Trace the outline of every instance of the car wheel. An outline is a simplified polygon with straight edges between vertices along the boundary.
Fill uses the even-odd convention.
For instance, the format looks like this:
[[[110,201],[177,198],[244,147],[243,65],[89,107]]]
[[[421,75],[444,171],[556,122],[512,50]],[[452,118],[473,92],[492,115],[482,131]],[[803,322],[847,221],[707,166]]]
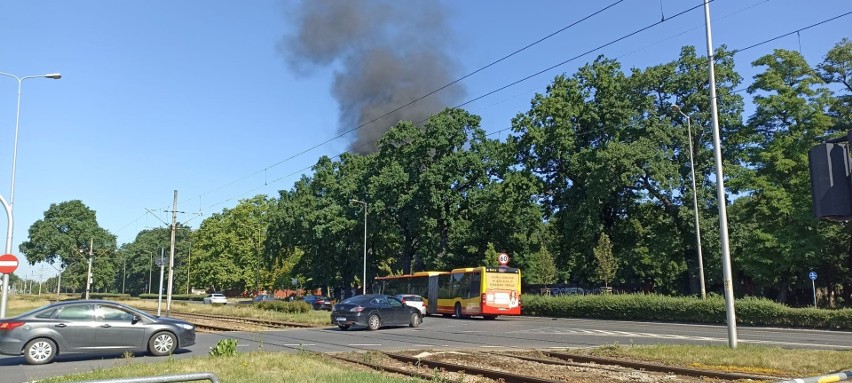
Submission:
[[[456,318],[462,318],[461,306],[460,303],[457,302],[455,305],[455,310],[454,308]]]
[[[419,313],[417,312],[411,312],[410,317],[409,326],[413,328],[417,327],[422,323],[422,319]]]
[[[150,353],[155,356],[164,356],[172,354],[176,348],[177,344],[175,336],[172,333],[163,331],[155,334],[150,339],[148,343],[148,348]]]
[[[378,315],[374,314],[372,314],[368,319],[368,329],[372,331],[377,330],[381,327],[381,320]]]
[[[49,339],[43,338],[40,338],[29,341],[24,348],[24,356],[27,363],[33,365],[38,365],[50,363],[54,358],[58,351],[56,343]]]
[[[342,330],[348,330],[350,327],[350,325],[338,325],[338,327]]]

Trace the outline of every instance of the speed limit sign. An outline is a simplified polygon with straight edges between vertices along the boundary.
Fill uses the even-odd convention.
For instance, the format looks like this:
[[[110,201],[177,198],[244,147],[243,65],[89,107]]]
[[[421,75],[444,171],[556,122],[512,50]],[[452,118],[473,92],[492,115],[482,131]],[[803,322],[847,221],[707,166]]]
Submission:
[[[498,263],[502,266],[506,266],[508,263],[510,259],[508,254],[506,253],[499,253],[498,256]]]

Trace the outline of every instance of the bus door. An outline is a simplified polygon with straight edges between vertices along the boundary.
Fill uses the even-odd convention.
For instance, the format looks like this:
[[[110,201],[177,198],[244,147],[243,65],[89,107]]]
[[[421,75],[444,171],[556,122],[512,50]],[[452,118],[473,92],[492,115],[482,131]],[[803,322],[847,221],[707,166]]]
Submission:
[[[433,314],[437,313],[438,299],[438,275],[432,275],[428,277],[428,305],[426,309],[427,314]]]

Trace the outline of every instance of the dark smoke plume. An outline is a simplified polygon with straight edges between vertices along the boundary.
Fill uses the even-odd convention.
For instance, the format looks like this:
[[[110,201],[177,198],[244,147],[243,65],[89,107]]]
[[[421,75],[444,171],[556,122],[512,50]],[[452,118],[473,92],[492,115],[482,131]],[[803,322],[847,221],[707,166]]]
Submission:
[[[458,66],[448,52],[451,44],[443,12],[438,2],[426,1],[332,0],[305,0],[291,17],[296,29],[281,41],[278,47],[291,69],[301,74],[307,74],[319,68],[332,66],[336,69],[331,90],[340,107],[340,124],[337,130],[342,133],[367,123],[355,132],[356,137],[349,147],[356,152],[369,153],[376,149],[376,140],[400,120],[418,122],[458,102],[464,94],[464,90],[457,84],[391,114],[373,123],[366,124],[458,78]]]

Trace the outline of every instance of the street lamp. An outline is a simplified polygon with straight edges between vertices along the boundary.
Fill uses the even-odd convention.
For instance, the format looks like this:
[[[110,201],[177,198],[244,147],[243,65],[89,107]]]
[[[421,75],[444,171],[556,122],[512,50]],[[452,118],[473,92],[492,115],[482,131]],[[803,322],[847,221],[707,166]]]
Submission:
[[[688,115],[684,113],[678,105],[672,105],[671,109],[672,111],[681,115],[686,118],[688,131],[689,153],[693,199],[695,221],[696,241],[699,269],[700,291],[702,300],[706,298],[706,294],[703,264],[703,260],[699,220],[699,213],[697,199],[696,179],[695,174],[693,156],[693,146],[692,141],[693,137],[691,133],[691,119]]]
[[[366,294],[366,263],[367,235],[367,216],[368,206],[367,202],[354,199],[351,199],[350,202],[363,204],[364,210],[364,235],[363,258],[363,269],[362,290],[362,294]]]
[[[2,203],[6,212],[8,220],[6,241],[4,254],[10,254],[13,240],[13,213],[16,167],[16,163],[18,138],[20,115],[21,95],[22,81],[31,78],[40,78],[61,79],[61,73],[53,73],[38,75],[33,75],[20,77],[8,73],[0,72],[0,75],[16,79],[18,84],[17,91],[17,102],[15,132],[13,150],[10,197],[8,203]],[[8,285],[9,279],[8,274],[3,274],[3,283],[2,300],[0,300],[0,319],[5,318],[7,302],[7,289],[4,287]]]

